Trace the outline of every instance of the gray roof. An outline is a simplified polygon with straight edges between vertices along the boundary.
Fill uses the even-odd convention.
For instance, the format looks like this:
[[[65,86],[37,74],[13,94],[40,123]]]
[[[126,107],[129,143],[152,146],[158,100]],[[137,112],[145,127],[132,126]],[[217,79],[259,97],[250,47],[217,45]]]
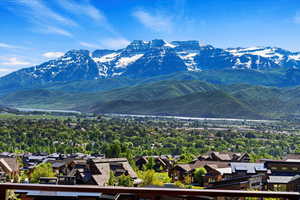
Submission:
[[[292,180],[293,180],[294,176],[269,176],[268,181],[268,183],[279,184],[286,184]]]
[[[263,172],[261,171],[266,172],[267,170],[268,169],[264,167],[264,163],[241,163],[238,162],[234,163],[230,163],[231,169],[232,169],[232,173],[234,173],[238,171],[246,171],[246,173],[250,174],[254,174],[258,172]]]
[[[105,163],[120,162],[128,162],[127,158],[97,158],[92,160],[94,161],[92,162],[97,163]]]
[[[96,166],[100,173],[101,174],[92,175],[92,177],[96,183],[97,185],[101,186],[105,186],[109,180],[110,176],[110,168],[109,163],[97,163]]]

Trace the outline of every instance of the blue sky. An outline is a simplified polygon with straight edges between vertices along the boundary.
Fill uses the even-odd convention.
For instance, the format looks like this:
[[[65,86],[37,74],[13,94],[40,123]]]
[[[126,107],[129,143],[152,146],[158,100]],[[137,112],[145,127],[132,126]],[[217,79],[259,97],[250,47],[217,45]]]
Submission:
[[[169,41],[178,40],[198,40],[202,43],[220,47],[276,46],[295,51],[300,51],[300,0],[163,0],[30,0],[0,0],[0,18],[1,22],[0,35],[0,76],[21,68],[31,66],[56,57],[71,49],[87,49],[92,50],[100,48],[118,49],[124,47],[132,40],[137,39],[148,40],[159,38]]]

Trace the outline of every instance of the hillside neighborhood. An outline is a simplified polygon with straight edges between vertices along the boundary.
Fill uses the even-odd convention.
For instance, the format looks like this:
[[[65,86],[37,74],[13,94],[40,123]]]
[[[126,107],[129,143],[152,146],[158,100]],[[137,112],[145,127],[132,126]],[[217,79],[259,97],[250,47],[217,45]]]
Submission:
[[[195,160],[186,164],[177,163],[176,156],[148,156],[136,157],[132,167],[126,158],[105,158],[104,155],[88,155],[79,153],[67,155],[55,153],[51,154],[42,153],[36,154],[18,154],[3,152],[0,155],[0,160],[1,182],[15,182],[30,183],[35,169],[44,164],[50,164],[54,177],[38,177],[37,182],[43,184],[74,185],[90,185],[107,186],[112,184],[111,179],[113,177],[127,176],[133,184],[129,186],[137,187],[141,185],[148,186],[143,184],[143,180],[138,176],[137,171],[146,170],[147,165],[152,162],[151,169],[158,173],[167,173],[171,182],[166,182],[159,187],[169,187],[168,185],[172,184],[177,188],[180,181],[182,187],[197,187],[209,189],[259,190],[278,191],[298,191],[300,187],[300,154],[289,154],[281,160],[276,160],[262,159],[255,163],[251,162],[247,153],[219,152],[211,152],[201,155]],[[203,171],[199,179],[199,168]],[[27,178],[20,178],[26,173]]]

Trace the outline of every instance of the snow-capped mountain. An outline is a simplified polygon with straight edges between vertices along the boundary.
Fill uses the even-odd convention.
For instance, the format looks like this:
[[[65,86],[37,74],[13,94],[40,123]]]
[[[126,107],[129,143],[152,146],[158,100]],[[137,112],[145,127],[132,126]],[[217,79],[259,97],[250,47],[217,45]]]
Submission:
[[[278,48],[268,47],[234,48],[223,49],[214,47],[210,45],[202,45],[197,41],[179,41],[167,42],[163,40],[156,39],[151,41],[134,40],[126,48],[118,50],[112,50],[104,49],[91,52],[84,50],[73,50],[69,51],[63,56],[54,60],[51,60],[34,67],[23,69],[0,78],[0,80],[17,80],[31,82],[38,81],[43,83],[48,82],[64,81],[89,80],[122,77],[148,77],[173,73],[183,71],[189,71],[194,72],[207,70],[230,69],[248,69],[264,71],[279,68],[300,68],[300,52],[292,52]]]
[[[269,47],[252,47],[248,48],[230,48],[225,50],[229,52],[236,57],[236,61],[235,66],[232,67],[235,68],[240,68],[261,69],[265,69],[277,67],[289,67],[299,68],[300,64],[300,54],[299,52],[295,53],[279,48]]]

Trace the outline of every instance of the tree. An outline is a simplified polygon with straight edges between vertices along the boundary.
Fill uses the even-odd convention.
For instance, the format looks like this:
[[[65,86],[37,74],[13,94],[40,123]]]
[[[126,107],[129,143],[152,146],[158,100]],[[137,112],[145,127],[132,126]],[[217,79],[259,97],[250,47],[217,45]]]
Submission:
[[[194,172],[194,177],[197,182],[201,185],[203,185],[203,178],[207,172],[205,168],[201,167],[203,168],[196,168]]]
[[[133,185],[133,181],[130,176],[127,176],[123,174],[121,176],[117,177],[119,187],[120,186],[132,187]]]
[[[155,163],[156,165],[154,158],[152,157],[150,157],[149,156],[148,161],[145,165],[145,169],[147,170],[151,170],[155,168]]]
[[[108,181],[108,185],[113,186],[115,186],[117,183],[117,179],[112,171],[110,171],[110,177]]]
[[[30,182],[34,183],[38,183],[40,177],[54,177],[57,175],[53,172],[52,165],[49,163],[41,163],[43,164],[39,164],[33,171],[31,175]]]
[[[149,170],[145,171],[139,171],[138,173],[138,177],[144,181],[142,182],[141,186],[146,186],[157,185],[162,186],[163,184],[159,179],[158,181],[157,177],[155,177],[155,171],[153,170]]]

